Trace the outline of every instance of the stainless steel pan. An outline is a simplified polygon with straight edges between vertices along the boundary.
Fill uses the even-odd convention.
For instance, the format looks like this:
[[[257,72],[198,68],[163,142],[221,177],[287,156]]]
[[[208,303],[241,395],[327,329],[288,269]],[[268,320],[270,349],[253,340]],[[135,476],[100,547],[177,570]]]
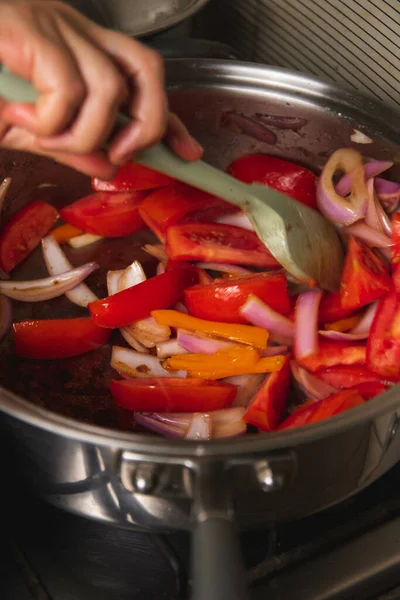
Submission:
[[[109,379],[109,346],[84,357],[58,362],[19,361],[14,355],[11,339],[0,345],[0,402],[2,435],[10,444],[4,460],[15,464],[16,475],[48,502],[75,513],[116,525],[151,530],[193,530],[193,594],[196,600],[225,599],[234,600],[245,597],[233,527],[252,528],[285,519],[300,518],[334,504],[366,487],[400,459],[400,393],[396,388],[358,408],[320,424],[293,431],[206,443],[170,441],[144,434],[134,434],[116,429],[114,408],[106,390]],[[354,93],[282,70],[242,63],[215,61],[172,60],[167,67],[171,105],[206,147],[206,159],[222,168],[242,153],[258,151],[274,153],[319,169],[332,151],[348,144],[354,127],[365,132],[374,142],[360,148],[367,157],[395,160],[394,176],[399,175],[400,147],[400,116]],[[13,177],[8,211],[9,215],[33,198],[41,197],[59,206],[77,198],[89,189],[89,180],[51,161],[18,153],[1,152],[0,175]],[[259,113],[302,117],[308,122],[300,131],[276,130],[277,144],[273,147],[220,126],[223,112],[235,110],[250,116]],[[141,247],[149,234],[142,234],[130,240],[110,240],[79,251],[69,250],[70,261],[77,264],[95,258],[102,267],[89,284],[101,294],[107,268],[120,268],[134,258],[145,260]],[[15,304],[15,318],[53,318],[81,314],[64,298],[37,305]],[[39,251],[17,270],[16,277],[38,277],[46,272]],[[38,187],[44,183],[53,183],[57,187]],[[146,263],[150,274],[155,265]]]

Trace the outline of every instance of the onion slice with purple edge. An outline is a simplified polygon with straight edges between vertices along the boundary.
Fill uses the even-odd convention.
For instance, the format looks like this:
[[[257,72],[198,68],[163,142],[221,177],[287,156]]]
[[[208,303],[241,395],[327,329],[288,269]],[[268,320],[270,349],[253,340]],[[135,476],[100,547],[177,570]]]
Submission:
[[[375,248],[390,248],[393,244],[392,239],[383,233],[378,231],[367,225],[363,222],[359,222],[342,228],[340,233],[343,235],[353,235],[358,238],[365,242],[369,246]]]
[[[364,217],[366,211],[368,194],[365,182],[364,170],[361,154],[352,149],[347,148],[338,150],[331,155],[324,167],[320,176],[317,188],[317,200],[318,208],[325,217],[331,221],[341,224],[348,225]],[[338,169],[343,169],[348,177],[350,188],[348,192],[341,191],[345,186],[334,186],[333,177]],[[343,197],[350,191],[350,195],[347,199]]]
[[[200,440],[207,440],[211,438],[212,430],[212,418],[209,414],[205,413],[195,413],[185,434],[185,439]]]
[[[307,370],[297,365],[296,361],[291,361],[290,365],[293,376],[306,398],[316,401],[321,400],[339,391],[339,389],[334,387],[310,374]]]
[[[212,354],[222,349],[236,347],[241,345],[233,342],[202,337],[189,333],[183,330],[178,330],[177,335],[177,340],[180,346],[184,348],[187,352],[193,353]]]
[[[0,294],[0,343],[6,335],[10,329],[12,324],[12,317],[13,313],[12,308],[12,304],[9,298],[4,295]]]
[[[387,161],[371,161],[363,165],[364,173],[364,180],[366,181],[371,178],[374,178],[378,175],[387,170],[393,166],[393,162]],[[341,196],[346,196],[350,193],[352,185],[350,175],[346,173],[340,180],[336,186],[336,192]]]
[[[376,313],[378,306],[378,302],[375,302],[369,305],[360,321],[350,332],[352,334],[365,333],[369,334],[370,329]]]
[[[370,178],[367,182],[368,198],[367,209],[365,219],[365,224],[378,231],[391,237],[392,233],[392,227],[390,219],[384,210],[378,198],[374,188],[374,180]]]
[[[126,378],[161,377],[178,377],[185,378],[187,374],[186,371],[168,371],[163,368],[159,359],[154,356],[140,353],[133,350],[118,346],[112,346],[111,367],[115,369],[120,375]]]
[[[368,337],[373,320],[377,311],[378,303],[374,301],[367,309],[358,325],[348,332],[342,332],[330,330],[320,330],[319,333],[321,336],[334,341],[357,341],[366,339]]]
[[[242,266],[221,263],[205,262],[198,262],[194,264],[201,269],[210,270],[222,272],[235,275],[247,275],[255,273]]]
[[[247,428],[246,424],[243,420],[245,409],[240,407],[235,407],[207,413],[142,413],[136,412],[134,415],[136,422],[150,430],[169,438],[184,438],[189,430],[194,419],[198,419],[202,415],[207,416],[211,421],[210,439],[232,437],[246,433]],[[202,424],[202,431],[206,430],[203,422]]]
[[[0,282],[0,292],[12,299],[28,302],[37,302],[44,301],[58,297],[77,286],[90,274],[100,266],[96,263],[88,263],[59,275],[31,281],[21,281],[9,280]]]
[[[245,303],[240,309],[241,315],[254,325],[267,329],[270,333],[290,339],[294,338],[294,323],[287,318],[277,312],[270,307],[253,294],[250,294]]]
[[[53,276],[59,275],[73,268],[57,241],[53,237],[51,234],[42,239],[42,247],[43,255],[47,269],[50,275]],[[81,307],[86,308],[88,304],[98,299],[96,295],[92,292],[86,284],[82,283],[65,293],[66,297],[73,303]]]
[[[294,355],[297,360],[301,360],[318,352],[318,329],[317,331],[319,305],[322,297],[322,292],[318,290],[312,290],[303,293],[298,296],[295,309],[295,325],[294,348]]]
[[[226,382],[237,386],[237,394],[231,406],[234,407],[242,407],[247,408],[258,389],[265,378],[265,374],[247,374],[243,375],[232,376],[222,380]]]
[[[180,354],[184,354],[188,352],[179,344],[177,339],[172,339],[167,341],[159,343],[156,347],[157,357],[160,358],[165,358]]]
[[[395,211],[400,201],[400,183],[394,182],[381,178],[376,177],[374,181],[375,189],[379,199],[384,208],[389,214]]]
[[[215,220],[216,222],[229,225],[235,226],[252,231],[254,231],[254,227],[249,219],[245,213],[241,212],[236,213],[224,215]]]

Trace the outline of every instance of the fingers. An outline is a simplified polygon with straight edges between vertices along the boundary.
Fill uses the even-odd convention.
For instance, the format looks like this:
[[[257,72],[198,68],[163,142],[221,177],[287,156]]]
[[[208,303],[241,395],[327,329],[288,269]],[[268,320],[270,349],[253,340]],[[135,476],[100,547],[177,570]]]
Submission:
[[[139,151],[152,145],[159,141],[166,131],[168,114],[166,94],[164,87],[164,69],[162,59],[156,52],[129,38],[118,33],[110,31],[98,41],[102,46],[113,58],[124,72],[131,87],[131,96],[128,108],[128,112],[134,122],[117,134],[110,147],[109,156],[112,163],[117,165],[122,164],[128,160],[134,152]]]
[[[165,137],[165,141],[170,148],[174,152],[183,159],[189,161],[193,161],[200,160],[203,154],[203,148],[190,134],[185,126],[176,114],[170,113],[168,121],[168,128]]]
[[[71,27],[65,26],[62,31],[66,41],[78,64],[86,87],[86,94],[85,99],[73,124],[66,132],[51,138],[41,139],[37,142],[43,149],[79,153],[90,153],[101,147],[107,139],[113,127],[120,104],[128,97],[128,90],[123,76],[106,55],[83,37]]]

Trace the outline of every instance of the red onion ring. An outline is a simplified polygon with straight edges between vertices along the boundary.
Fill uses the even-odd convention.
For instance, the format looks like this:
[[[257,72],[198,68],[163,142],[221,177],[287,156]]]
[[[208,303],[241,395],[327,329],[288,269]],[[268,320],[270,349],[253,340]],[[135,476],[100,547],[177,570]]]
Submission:
[[[368,246],[376,248],[390,248],[393,244],[392,239],[380,232],[370,227],[363,222],[359,222],[348,226],[341,229],[341,233],[344,235],[353,235],[358,238],[365,242]]]
[[[347,225],[353,223],[361,218],[365,216],[368,195],[365,183],[364,172],[361,154],[352,149],[345,149],[336,150],[328,160],[323,169],[318,182],[317,191],[317,200],[318,206],[322,214],[328,219],[336,223]],[[351,193],[349,198],[343,198],[345,194],[337,192],[344,186],[334,186],[333,181],[334,174],[339,169],[343,169],[348,176],[351,183]]]
[[[373,178],[392,167],[394,162],[386,161],[371,161],[363,165],[364,173],[364,177],[365,181],[371,178]],[[336,192],[341,196],[347,196],[350,192],[352,187],[350,174],[346,173],[340,180],[336,186]]]
[[[254,227],[249,219],[245,213],[241,212],[236,213],[224,215],[215,220],[216,222],[239,227],[252,231],[254,231]]]
[[[295,324],[294,347],[294,355],[297,360],[301,360],[318,352],[318,329],[317,331],[319,305],[322,297],[322,292],[318,290],[312,290],[303,293],[298,296],[295,309]]]
[[[374,179],[375,183],[375,189],[378,196],[380,202],[384,208],[389,214],[395,211],[400,201],[400,183],[389,181],[378,177]]]
[[[370,178],[367,182],[368,198],[367,209],[365,219],[366,224],[374,229],[391,237],[392,233],[392,227],[390,219],[384,210],[376,194],[374,186],[374,180]]]
[[[73,268],[60,246],[51,234],[42,239],[42,247],[43,255],[48,272],[52,276],[57,276]],[[81,307],[86,308],[88,304],[98,299],[96,295],[92,292],[86,284],[82,283],[65,293],[66,297],[73,303]]]
[[[254,295],[249,295],[244,305],[241,307],[240,312],[248,321],[254,325],[267,329],[270,333],[290,339],[294,338],[294,323],[282,315],[271,308]]]
[[[298,366],[296,362],[292,361],[290,364],[293,376],[302,391],[305,395],[307,399],[311,399],[315,401],[321,400],[339,391],[338,389],[312,375],[304,369]]]
[[[18,281],[12,280],[4,281],[0,281],[0,292],[10,298],[21,301],[30,302],[40,302],[55,298],[60,296],[79,285],[83,280],[95,270],[100,267],[96,262],[88,263],[59,275],[30,281]]]
[[[4,295],[0,294],[0,343],[4,338],[10,329],[12,325],[12,319],[13,313],[12,308],[12,304],[9,298]]]
[[[111,367],[115,369],[120,375],[127,378],[164,377],[178,377],[185,378],[187,374],[186,371],[168,371],[163,368],[161,362],[157,357],[136,352],[133,350],[114,345],[112,348]]]

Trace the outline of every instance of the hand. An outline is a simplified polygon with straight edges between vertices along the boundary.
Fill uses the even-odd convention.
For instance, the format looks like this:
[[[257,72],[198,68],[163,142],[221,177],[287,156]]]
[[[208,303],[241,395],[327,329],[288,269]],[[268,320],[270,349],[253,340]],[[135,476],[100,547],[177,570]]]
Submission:
[[[50,0],[0,1],[0,60],[13,72],[30,81],[41,94],[36,105],[8,103],[0,98],[0,144],[4,147],[32,152],[48,156],[89,175],[108,179],[114,175],[118,166],[127,161],[134,153],[152,145],[164,136],[171,149],[186,160],[198,160],[203,150],[187,131],[176,115],[169,115],[164,85],[163,61],[157,53],[125,35],[98,26],[70,7],[60,2]],[[132,117],[132,122],[114,137],[107,153],[100,149],[109,136],[119,109]]]

